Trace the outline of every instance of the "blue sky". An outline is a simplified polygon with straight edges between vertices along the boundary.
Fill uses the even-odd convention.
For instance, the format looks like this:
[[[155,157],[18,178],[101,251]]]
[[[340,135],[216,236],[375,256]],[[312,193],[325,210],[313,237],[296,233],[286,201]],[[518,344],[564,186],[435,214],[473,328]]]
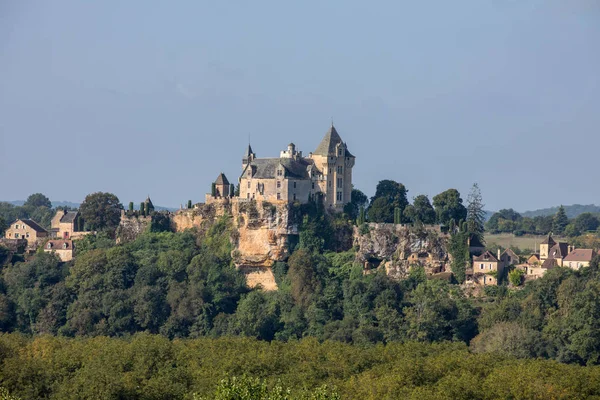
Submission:
[[[81,201],[91,191],[111,191],[124,203],[141,201],[149,193],[155,204],[176,207],[190,199],[200,202],[221,170],[235,182],[249,135],[257,156],[276,156],[291,140],[306,153],[315,149],[333,118],[338,131],[357,158],[354,174],[355,186],[371,195],[380,179],[394,179],[407,185],[410,198],[419,194],[434,195],[453,186],[466,196],[472,182],[479,182],[488,209],[511,208],[522,210],[572,203],[600,203],[598,164],[600,143],[600,3],[594,0],[533,0],[373,2],[356,1],[250,2],[226,1],[21,1],[0,1],[0,200],[24,199],[31,192],[42,192],[55,200]]]

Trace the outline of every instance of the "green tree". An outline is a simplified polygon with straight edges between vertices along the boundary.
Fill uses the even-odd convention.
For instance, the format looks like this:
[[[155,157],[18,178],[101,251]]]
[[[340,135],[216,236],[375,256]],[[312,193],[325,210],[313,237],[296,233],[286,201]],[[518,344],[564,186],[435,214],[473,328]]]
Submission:
[[[509,272],[509,280],[511,284],[515,286],[519,286],[522,284],[524,273],[524,271],[520,269],[513,269],[515,270]]]
[[[145,216],[146,214],[145,204],[146,203],[142,202],[140,204],[139,210],[140,216]]]
[[[368,205],[368,198],[362,191],[353,188],[351,194],[351,201],[344,206],[344,212],[348,217],[350,219],[355,220],[358,218],[359,214],[361,208],[365,209]]]
[[[596,231],[600,225],[599,219],[594,215],[590,213],[582,213],[575,218],[573,222],[575,227],[576,231],[584,233],[582,232]]]
[[[33,207],[31,208],[43,207],[52,208],[52,204],[48,197],[47,197],[41,193],[35,193],[28,196],[28,197],[24,204],[25,207]]]
[[[503,221],[510,221],[515,223],[519,223],[523,219],[521,215],[517,212],[512,209],[501,209],[501,210],[493,214],[486,224],[486,229],[490,232],[495,233],[502,232],[506,232],[501,225]],[[529,230],[532,234],[535,229],[535,225],[531,224],[534,225]],[[533,222],[529,218],[530,223]],[[512,226],[517,226],[513,224]],[[506,228],[506,225],[503,226]]]
[[[8,228],[8,225],[6,221],[3,216],[0,215],[0,237],[3,237],[6,229]]]
[[[559,235],[563,234],[565,229],[569,222],[568,218],[566,214],[564,206],[561,205],[558,210],[556,214],[554,215],[552,227],[553,232]]]
[[[408,204],[407,195],[408,191],[403,184],[390,180],[382,180],[377,185],[375,194],[371,199],[371,204],[369,208],[368,214],[370,222],[380,222],[393,223],[394,219],[394,209],[399,207],[401,214]],[[371,211],[372,207],[375,210]]]
[[[481,190],[476,182],[472,187],[467,199],[467,220],[466,218],[469,233],[478,237],[478,238],[484,244],[484,230],[485,216],[484,205],[482,202]]]
[[[190,209],[192,208],[192,200],[188,200],[187,204],[187,208]]]
[[[133,202],[129,202],[129,211],[132,212],[134,211],[134,204]]]
[[[435,211],[428,198],[426,195],[417,195],[413,200],[413,204],[406,207],[404,213],[405,217],[413,222],[416,222],[426,224],[434,224],[436,219]]]
[[[96,192],[87,196],[81,205],[79,210],[89,228],[93,230],[101,230],[105,229],[112,230],[116,228],[119,224],[121,215],[121,211],[123,207],[119,200],[115,195],[110,193]]]
[[[463,204],[463,200],[461,199],[460,194],[456,189],[449,189],[433,197],[433,206],[435,210],[437,222],[443,225],[448,225],[452,219],[455,221],[465,220],[467,216],[467,209]]]

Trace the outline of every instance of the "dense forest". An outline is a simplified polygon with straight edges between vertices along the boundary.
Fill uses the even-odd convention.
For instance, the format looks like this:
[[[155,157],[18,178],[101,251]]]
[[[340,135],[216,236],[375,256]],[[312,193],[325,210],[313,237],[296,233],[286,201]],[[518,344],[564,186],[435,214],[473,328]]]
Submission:
[[[233,266],[230,236],[235,234],[231,216],[226,215],[198,230],[174,233],[163,226],[153,226],[130,243],[115,244],[113,218],[86,216],[100,231],[77,242],[76,259],[63,264],[54,254],[40,251],[28,258],[3,265],[0,284],[0,354],[0,386],[20,398],[136,398],[140,399],[197,398],[333,399],[338,398],[566,398],[599,396],[600,350],[600,272],[598,259],[579,271],[558,267],[523,287],[487,287],[483,298],[468,298],[453,281],[428,278],[422,268],[413,268],[406,279],[394,280],[378,269],[367,274],[355,262],[355,248],[341,250],[335,232],[375,219],[421,223],[447,220],[452,233],[448,251],[464,255],[467,234],[484,233],[480,192],[473,191],[465,208],[457,191],[450,190],[434,198],[434,207],[424,197],[408,205],[405,188],[386,180],[370,203],[360,195],[341,215],[326,214],[316,203],[302,206],[299,240],[287,262],[276,263],[273,268],[279,291],[248,290],[243,274]],[[567,226],[570,222],[557,213],[552,223]],[[455,215],[467,218],[461,227],[452,228]],[[117,214],[120,204],[109,196]],[[48,205],[29,205],[33,211]],[[464,263],[460,255],[453,262]]]

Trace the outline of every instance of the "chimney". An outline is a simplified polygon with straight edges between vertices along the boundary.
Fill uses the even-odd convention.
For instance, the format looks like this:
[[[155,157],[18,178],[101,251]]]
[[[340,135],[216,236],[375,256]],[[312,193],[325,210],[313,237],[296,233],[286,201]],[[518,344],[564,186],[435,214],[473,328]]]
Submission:
[[[570,253],[574,251],[575,249],[576,248],[572,245],[569,245],[568,248],[568,253]]]
[[[497,257],[500,262],[501,255],[501,252],[499,247],[497,250]]]

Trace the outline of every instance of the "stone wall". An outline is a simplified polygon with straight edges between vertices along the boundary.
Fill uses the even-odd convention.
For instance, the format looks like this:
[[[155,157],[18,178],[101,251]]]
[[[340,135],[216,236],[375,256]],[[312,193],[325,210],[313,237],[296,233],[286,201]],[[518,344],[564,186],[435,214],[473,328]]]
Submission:
[[[144,217],[144,216],[135,215],[127,216],[123,210],[119,226],[116,231],[117,243],[123,243],[130,242],[136,239],[138,236],[149,228],[151,224],[152,218],[149,216]]]
[[[370,223],[360,228],[354,227],[354,245],[357,250],[356,261],[364,266],[365,270],[371,270],[375,268],[384,268],[390,277],[401,279],[407,276],[411,266],[418,265],[424,267],[426,272],[430,275],[446,271],[448,260],[447,244],[448,236],[442,233],[439,226],[428,226],[414,227],[409,225],[383,224]]]

